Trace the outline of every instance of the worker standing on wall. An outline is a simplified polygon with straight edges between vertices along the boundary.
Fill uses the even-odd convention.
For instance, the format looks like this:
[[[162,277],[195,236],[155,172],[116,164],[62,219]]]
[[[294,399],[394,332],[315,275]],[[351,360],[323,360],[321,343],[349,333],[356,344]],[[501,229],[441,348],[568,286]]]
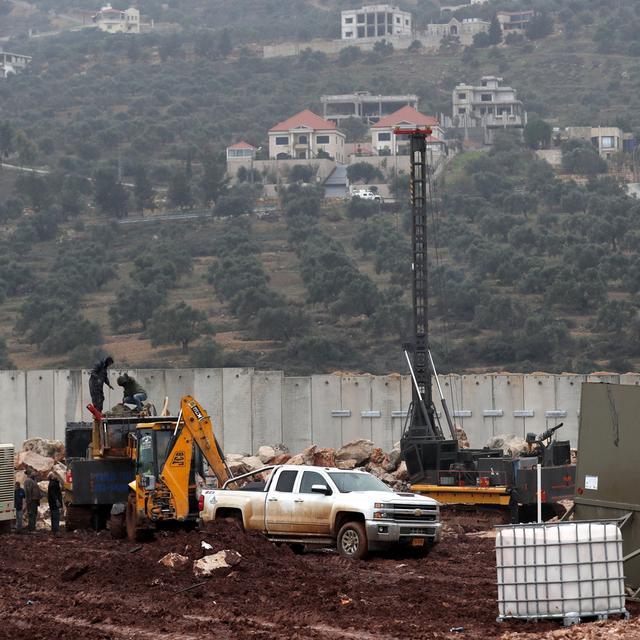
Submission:
[[[126,373],[118,377],[117,382],[119,386],[123,387],[123,392],[124,396],[123,401],[126,404],[135,404],[138,411],[141,411],[143,407],[142,403],[147,399],[147,393],[135,379]]]
[[[108,367],[112,365],[114,361],[112,357],[108,356],[95,364],[91,371],[89,382],[89,387],[92,403],[100,412],[102,412],[104,400],[103,386],[106,384],[109,388],[113,390],[108,378]]]
[[[24,483],[25,496],[26,498],[28,513],[28,529],[31,533],[35,532],[38,509],[42,495],[41,491],[37,483],[32,476],[33,475],[32,471],[28,469],[26,472],[27,476]]]

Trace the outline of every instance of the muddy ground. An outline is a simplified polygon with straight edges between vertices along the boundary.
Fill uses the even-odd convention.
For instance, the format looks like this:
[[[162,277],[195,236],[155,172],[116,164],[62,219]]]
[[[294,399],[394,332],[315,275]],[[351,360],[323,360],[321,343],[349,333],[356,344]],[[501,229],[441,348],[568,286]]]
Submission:
[[[497,622],[494,539],[453,531],[424,559],[386,555],[359,562],[349,562],[330,552],[311,552],[296,556],[288,547],[277,547],[258,534],[243,534],[227,523],[207,532],[160,534],[153,543],[139,544],[111,540],[108,533],[66,533],[57,538],[45,533],[5,536],[0,549],[0,638],[85,640],[100,639],[170,640],[290,638],[367,640],[470,639],[563,637],[580,638],[640,638],[640,619],[565,630],[554,623]],[[192,561],[202,556],[201,540],[209,542],[215,551],[235,548],[243,557],[241,563],[208,579],[194,578],[191,563],[181,569],[167,569],[157,561],[170,550],[188,556]]]

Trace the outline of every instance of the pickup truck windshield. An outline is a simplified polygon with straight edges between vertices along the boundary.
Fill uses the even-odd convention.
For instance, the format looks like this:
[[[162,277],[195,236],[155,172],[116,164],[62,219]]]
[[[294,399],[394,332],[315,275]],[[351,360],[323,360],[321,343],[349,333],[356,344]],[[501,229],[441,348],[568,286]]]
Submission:
[[[354,491],[381,491],[392,492],[392,490],[380,480],[370,474],[359,472],[348,473],[342,472],[334,472],[329,475],[337,487],[339,492],[344,493],[348,493]]]

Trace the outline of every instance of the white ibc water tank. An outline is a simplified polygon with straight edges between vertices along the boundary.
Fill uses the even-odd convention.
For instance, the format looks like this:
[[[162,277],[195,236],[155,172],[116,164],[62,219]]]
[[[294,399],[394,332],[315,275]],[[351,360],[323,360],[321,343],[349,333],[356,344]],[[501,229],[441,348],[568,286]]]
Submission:
[[[499,528],[496,538],[496,551],[499,619],[526,618],[602,616],[615,613],[626,614],[625,603],[622,543],[621,531],[616,524],[600,522],[566,522],[568,523],[515,525]]]

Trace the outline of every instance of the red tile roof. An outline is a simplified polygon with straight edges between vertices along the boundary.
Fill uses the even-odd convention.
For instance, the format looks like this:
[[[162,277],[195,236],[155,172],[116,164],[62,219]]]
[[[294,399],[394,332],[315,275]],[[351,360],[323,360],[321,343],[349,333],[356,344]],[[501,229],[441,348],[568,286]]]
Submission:
[[[316,130],[336,130],[337,128],[334,123],[326,120],[316,114],[308,109],[306,109],[277,124],[269,130],[272,131],[287,131],[301,127],[307,127]]]
[[[229,146],[228,148],[231,149],[257,149],[254,146],[244,141],[239,142]]]
[[[403,123],[419,126],[434,126],[439,124],[437,118],[422,114],[410,105],[406,105],[393,113],[387,116],[382,117],[372,128],[385,128],[394,127]]]

